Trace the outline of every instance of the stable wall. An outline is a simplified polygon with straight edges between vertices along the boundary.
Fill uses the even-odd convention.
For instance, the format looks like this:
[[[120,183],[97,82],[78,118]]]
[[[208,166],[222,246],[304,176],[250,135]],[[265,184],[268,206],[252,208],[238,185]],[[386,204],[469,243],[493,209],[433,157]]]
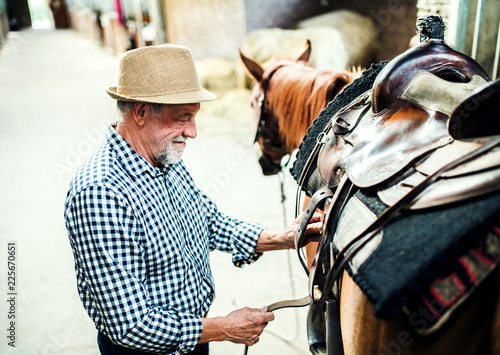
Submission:
[[[379,52],[379,60],[389,60],[393,58],[408,49],[410,40],[416,33],[417,7],[417,0],[338,0],[334,1],[336,9],[345,8],[352,10],[371,17],[375,22],[378,28],[381,44],[381,48]]]
[[[208,57],[235,57],[247,33],[258,28],[293,28],[297,21],[316,15],[338,9],[350,9],[373,18],[376,24],[381,37],[382,47],[378,60],[388,60],[408,49],[410,40],[416,33],[415,28],[417,16],[417,0],[356,0],[338,0],[334,1],[322,0],[187,0],[180,1],[172,0],[163,0],[165,15],[165,24],[168,42],[185,45],[193,49],[193,53],[196,59],[202,59]]]
[[[234,57],[238,55],[237,49],[243,41],[246,35],[244,1],[240,0],[163,0],[165,15],[165,24],[167,35],[167,42],[186,46],[192,50],[195,59],[201,59],[209,57]]]

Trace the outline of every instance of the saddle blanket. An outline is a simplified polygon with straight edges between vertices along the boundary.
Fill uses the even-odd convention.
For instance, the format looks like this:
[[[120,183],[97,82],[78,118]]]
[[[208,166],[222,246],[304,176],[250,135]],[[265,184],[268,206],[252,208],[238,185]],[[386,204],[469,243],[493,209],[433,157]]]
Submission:
[[[423,333],[431,332],[439,327],[448,314],[467,298],[481,282],[500,263],[500,192],[479,199],[422,210],[406,210],[401,212],[392,219],[375,238],[365,245],[347,266],[348,272],[374,306],[375,315],[385,320],[394,320],[404,312],[408,315],[422,307],[427,308],[432,319],[416,324],[417,330]],[[370,189],[361,189],[349,201],[344,209],[334,238],[335,248],[337,252],[387,208]]]
[[[428,287],[424,289],[420,296],[411,301],[405,309],[405,312],[408,316],[411,324],[417,328],[421,333],[430,333],[439,328],[447,319],[449,314],[467,299],[467,298],[475,289],[491,272],[500,263],[500,224],[495,226],[481,238],[462,256],[453,262],[448,273],[439,277]]]

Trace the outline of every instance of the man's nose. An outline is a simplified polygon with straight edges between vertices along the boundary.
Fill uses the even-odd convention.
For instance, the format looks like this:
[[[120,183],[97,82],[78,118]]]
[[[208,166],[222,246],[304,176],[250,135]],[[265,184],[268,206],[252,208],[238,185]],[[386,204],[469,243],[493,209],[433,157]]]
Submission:
[[[191,119],[185,127],[183,134],[183,135],[192,139],[196,138],[197,134],[196,125],[196,123],[194,119]]]

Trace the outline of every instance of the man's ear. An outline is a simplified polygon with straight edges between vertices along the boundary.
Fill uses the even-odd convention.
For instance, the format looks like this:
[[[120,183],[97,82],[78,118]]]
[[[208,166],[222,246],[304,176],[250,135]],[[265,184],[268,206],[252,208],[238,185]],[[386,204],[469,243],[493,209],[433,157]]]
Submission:
[[[150,109],[149,105],[145,103],[138,102],[136,103],[135,103],[133,108],[132,113],[134,120],[138,126],[142,127],[145,123],[147,117],[150,113]]]

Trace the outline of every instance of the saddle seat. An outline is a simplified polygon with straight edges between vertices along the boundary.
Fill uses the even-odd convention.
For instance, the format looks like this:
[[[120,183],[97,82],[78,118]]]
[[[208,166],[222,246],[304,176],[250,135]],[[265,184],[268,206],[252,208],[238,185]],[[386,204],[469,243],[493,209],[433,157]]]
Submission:
[[[462,53],[455,51],[441,40],[432,39],[416,46],[406,51],[389,62],[384,68],[375,80],[372,93],[373,113],[378,114],[387,109],[396,99],[410,81],[418,74],[424,72],[433,74],[449,82],[465,83],[470,81],[474,75],[478,75],[487,81],[491,80],[487,74],[481,66],[471,58]]]

